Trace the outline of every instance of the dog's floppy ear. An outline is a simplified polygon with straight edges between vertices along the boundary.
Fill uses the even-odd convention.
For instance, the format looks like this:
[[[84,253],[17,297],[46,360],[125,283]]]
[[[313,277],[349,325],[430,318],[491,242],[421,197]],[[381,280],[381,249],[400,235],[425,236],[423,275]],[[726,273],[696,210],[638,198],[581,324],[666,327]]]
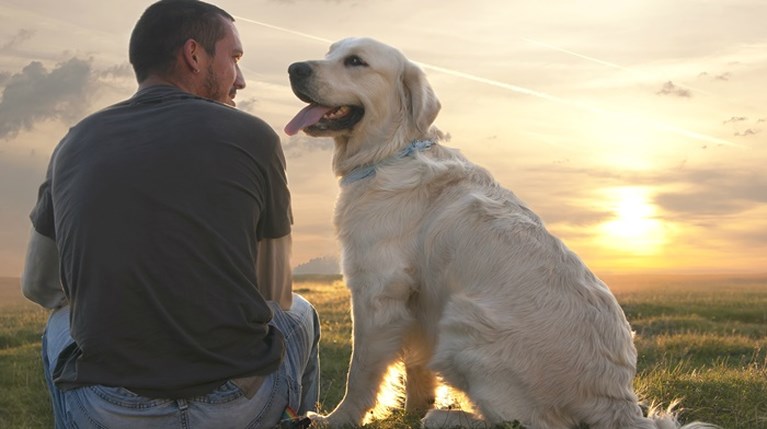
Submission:
[[[422,134],[426,133],[436,118],[441,106],[441,105],[434,92],[427,80],[424,72],[416,65],[409,61],[405,65],[403,77],[404,99],[410,120],[414,123],[416,127]]]

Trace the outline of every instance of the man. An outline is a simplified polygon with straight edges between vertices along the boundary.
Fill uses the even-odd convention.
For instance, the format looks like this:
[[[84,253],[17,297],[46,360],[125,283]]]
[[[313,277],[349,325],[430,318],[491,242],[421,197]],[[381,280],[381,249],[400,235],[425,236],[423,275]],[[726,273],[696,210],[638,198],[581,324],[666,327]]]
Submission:
[[[140,86],[132,98],[93,114],[72,128],[55,150],[31,218],[33,226],[22,285],[26,297],[53,309],[43,340],[44,370],[51,394],[57,427],[100,428],[273,428],[287,410],[302,414],[314,409],[318,394],[318,321],[316,311],[302,297],[292,294],[288,260],[292,217],[279,136],[263,121],[233,108],[236,92],[246,86],[237,62],[244,53],[232,16],[215,6],[195,0],[163,0],[148,7],[136,25],[130,39],[130,58]]]

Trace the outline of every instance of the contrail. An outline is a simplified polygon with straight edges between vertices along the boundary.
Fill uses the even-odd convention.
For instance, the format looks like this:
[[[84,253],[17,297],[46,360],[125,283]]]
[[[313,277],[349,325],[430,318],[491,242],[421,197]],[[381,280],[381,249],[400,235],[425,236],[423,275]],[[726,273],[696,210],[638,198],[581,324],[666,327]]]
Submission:
[[[235,19],[251,23],[275,30],[280,31],[299,36],[305,38],[325,43],[332,43],[333,41],[305,33],[292,30],[285,28],[254,20],[238,16],[235,16]]]
[[[413,61],[422,68],[433,70],[445,74],[515,92],[544,99],[550,101],[583,110],[634,122],[640,122],[656,129],[666,131],[697,140],[734,147],[744,147],[744,146],[730,141],[684,129],[668,124],[646,120],[620,113],[610,111],[594,106],[580,102],[566,99],[553,95],[523,87],[462,72],[420,62]],[[334,41],[309,34],[242,17],[235,16],[235,19],[251,23],[275,30],[284,32],[312,40],[329,44]]]
[[[522,38],[523,41],[549,49],[554,50],[589,61],[624,71],[647,78],[651,77],[649,74],[627,67],[614,63],[602,60],[592,57],[557,46],[542,42],[526,38]],[[711,93],[701,89],[682,84],[675,83],[676,86],[697,92],[708,95],[713,95]]]
[[[742,145],[715,137],[691,131],[668,124],[660,122],[649,121],[617,112],[607,110],[581,102],[566,99],[549,94],[518,86],[465,73],[437,66],[416,62],[421,67],[427,69],[473,81],[490,85],[519,93],[533,96],[561,104],[567,105],[591,112],[614,117],[624,120],[635,122],[641,122],[651,126],[656,129],[671,132],[680,135],[698,140],[735,147],[743,147]]]

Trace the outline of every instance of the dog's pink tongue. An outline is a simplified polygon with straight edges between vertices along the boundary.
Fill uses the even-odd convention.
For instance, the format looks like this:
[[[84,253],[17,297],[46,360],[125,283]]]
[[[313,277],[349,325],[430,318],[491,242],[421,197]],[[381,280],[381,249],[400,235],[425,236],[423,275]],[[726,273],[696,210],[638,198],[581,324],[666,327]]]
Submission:
[[[333,109],[332,107],[328,107],[316,104],[313,103],[304,108],[285,126],[284,131],[290,136],[294,135],[304,128],[316,123],[329,111]]]

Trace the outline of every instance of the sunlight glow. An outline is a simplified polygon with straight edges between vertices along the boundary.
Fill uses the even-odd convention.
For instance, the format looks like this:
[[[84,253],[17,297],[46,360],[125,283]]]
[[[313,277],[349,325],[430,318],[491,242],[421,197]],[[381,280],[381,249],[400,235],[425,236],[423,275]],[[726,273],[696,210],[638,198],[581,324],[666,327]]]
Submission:
[[[643,187],[621,187],[608,190],[608,195],[611,202],[609,209],[615,214],[613,219],[601,225],[600,231],[601,235],[600,242],[607,247],[635,254],[657,254],[666,242],[666,233],[663,223],[657,219],[656,207],[649,202],[648,189]]]
[[[405,368],[403,361],[397,361],[388,368],[378,393],[375,407],[367,414],[364,420],[365,424],[385,419],[391,415],[394,409],[404,407],[406,398],[405,387],[406,383]],[[435,409],[458,409],[470,412],[475,412],[475,407],[465,394],[447,385],[441,378],[437,376],[437,386],[435,392]]]
[[[364,421],[366,425],[372,421],[386,419],[391,413],[393,409],[404,406],[404,382],[405,372],[404,365],[401,361],[397,361],[389,367],[377,394],[376,405],[366,416]]]

